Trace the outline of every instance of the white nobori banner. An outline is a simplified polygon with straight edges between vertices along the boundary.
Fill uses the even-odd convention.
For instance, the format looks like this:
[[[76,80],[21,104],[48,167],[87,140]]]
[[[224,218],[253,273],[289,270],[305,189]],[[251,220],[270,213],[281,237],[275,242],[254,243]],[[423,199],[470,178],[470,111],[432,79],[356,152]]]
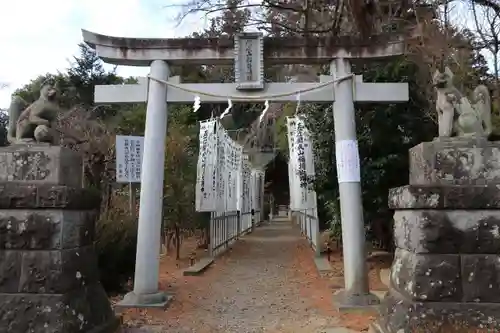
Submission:
[[[230,137],[218,120],[210,120],[200,123],[199,148],[199,154],[197,168],[196,197],[196,210],[200,212],[226,212],[238,210],[240,205],[242,205],[241,199],[242,183],[242,168],[243,148]]]
[[[289,153],[290,157],[289,164],[290,204],[292,210],[303,210],[312,208],[316,208],[316,196],[311,182],[315,175],[314,164],[313,146],[311,138],[303,120],[297,117],[287,118]]]
[[[211,212],[216,210],[217,186],[217,170],[216,166],[217,162],[217,143],[216,120],[200,122],[199,141],[199,154],[197,166],[196,199],[196,210],[200,212]]]
[[[240,209],[242,213],[247,213],[251,212],[252,206],[251,191],[251,165],[248,159],[248,155],[244,155],[243,160],[242,166],[241,181],[242,191],[240,192],[241,204],[241,209]]]

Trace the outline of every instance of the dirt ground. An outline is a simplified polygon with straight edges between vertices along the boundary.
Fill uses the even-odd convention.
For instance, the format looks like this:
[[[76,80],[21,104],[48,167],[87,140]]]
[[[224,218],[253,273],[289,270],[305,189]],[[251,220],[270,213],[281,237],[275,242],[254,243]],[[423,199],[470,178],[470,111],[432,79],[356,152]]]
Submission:
[[[384,292],[388,290],[387,286],[383,284],[380,278],[380,270],[383,269],[390,268],[393,258],[391,254],[380,252],[370,255],[367,262],[369,271],[369,282],[370,290]],[[336,251],[331,255],[330,262],[333,271],[323,278],[327,279],[329,286],[332,290],[342,289],[344,287],[343,266],[342,256],[340,251]],[[368,314],[356,314],[352,313],[346,314],[340,314],[342,325],[344,327],[363,332],[368,330],[368,325],[376,319],[374,315]]]
[[[185,333],[189,332],[206,333],[219,332],[258,333],[262,332],[275,333],[321,333],[324,329],[341,326],[360,331],[367,330],[368,326],[374,319],[373,315],[353,314],[340,314],[333,308],[332,297],[334,290],[342,287],[342,263],[340,253],[333,253],[331,260],[333,271],[326,277],[319,277],[313,259],[313,252],[290,222],[273,222],[272,224],[263,226],[238,241],[231,250],[216,259],[214,263],[202,276],[186,277],[182,276],[182,269],[188,266],[190,252],[197,246],[194,238],[184,241],[181,254],[181,260],[177,263],[172,250],[171,255],[162,256],[160,271],[160,288],[174,295],[173,303],[165,310],[129,310],[123,313],[125,332],[168,332]],[[385,288],[378,277],[378,270],[387,266],[385,261],[376,260],[370,263],[370,282],[372,289],[381,290]],[[198,257],[204,255],[203,251],[198,250]]]

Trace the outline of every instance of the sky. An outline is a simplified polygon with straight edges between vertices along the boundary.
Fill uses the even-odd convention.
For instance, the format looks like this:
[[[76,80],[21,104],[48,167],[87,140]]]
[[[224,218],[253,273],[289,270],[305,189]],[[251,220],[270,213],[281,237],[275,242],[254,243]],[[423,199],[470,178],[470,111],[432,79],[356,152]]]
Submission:
[[[177,13],[175,9],[166,6],[183,0],[107,0],[18,0],[12,1],[2,0],[0,4],[0,20],[2,27],[0,34],[0,83],[7,83],[8,87],[0,90],[0,109],[8,107],[13,92],[39,75],[63,71],[69,67],[73,56],[78,54],[78,43],[82,42],[81,28],[102,34],[124,37],[161,37],[165,38],[182,37],[206,27],[208,21],[202,17],[190,16],[178,27],[175,18]],[[118,74],[124,76],[145,76],[149,70],[145,67],[133,67],[119,66]],[[464,20],[472,23],[471,19],[462,15],[454,21]],[[454,8],[456,12],[464,12]]]
[[[10,97],[13,92],[41,74],[61,72],[69,67],[73,56],[78,54],[78,43],[82,42],[81,28],[105,35],[125,37],[161,37],[165,38],[182,37],[194,31],[204,29],[205,20],[192,16],[176,28],[176,10],[166,7],[172,0],[23,0],[7,1],[0,1],[0,21],[2,25],[0,32],[0,83],[7,83],[8,87],[0,90],[0,108],[8,108],[10,101]],[[124,76],[146,75],[148,71],[147,67],[137,67],[119,66],[118,74]]]

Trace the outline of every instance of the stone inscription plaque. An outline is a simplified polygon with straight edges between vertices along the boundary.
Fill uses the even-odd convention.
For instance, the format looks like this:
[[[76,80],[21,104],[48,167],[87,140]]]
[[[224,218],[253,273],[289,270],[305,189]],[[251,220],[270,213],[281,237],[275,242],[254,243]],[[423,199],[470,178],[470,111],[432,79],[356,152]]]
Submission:
[[[263,36],[259,33],[243,33],[236,36],[234,45],[235,57],[235,76],[236,88],[239,90],[260,90],[264,88],[263,57]]]

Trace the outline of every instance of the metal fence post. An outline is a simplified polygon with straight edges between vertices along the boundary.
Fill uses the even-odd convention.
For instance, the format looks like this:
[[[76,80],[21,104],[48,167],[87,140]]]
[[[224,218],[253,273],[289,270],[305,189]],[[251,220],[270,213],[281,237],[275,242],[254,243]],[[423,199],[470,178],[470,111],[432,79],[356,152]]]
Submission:
[[[312,219],[310,215],[309,214],[305,215],[307,216],[307,220],[309,224],[309,241],[311,244],[312,245],[314,244],[313,240],[312,236],[313,238],[312,231],[312,225],[311,221]]]
[[[214,242],[215,242],[214,237],[214,227],[213,222],[214,212],[211,212],[210,214],[209,227],[209,238],[210,236],[209,242],[209,246],[208,248],[209,252],[209,256],[213,257],[214,253],[213,254]]]
[[[237,213],[237,234],[236,238],[239,239],[241,235],[241,211],[238,210]]]
[[[227,215],[224,212],[224,225],[225,231],[224,229],[225,241],[225,245],[226,251],[229,247],[229,238],[230,240],[229,233],[229,221],[231,217]]]
[[[251,214],[251,232],[255,231],[254,230],[255,218],[255,211],[252,207]]]

